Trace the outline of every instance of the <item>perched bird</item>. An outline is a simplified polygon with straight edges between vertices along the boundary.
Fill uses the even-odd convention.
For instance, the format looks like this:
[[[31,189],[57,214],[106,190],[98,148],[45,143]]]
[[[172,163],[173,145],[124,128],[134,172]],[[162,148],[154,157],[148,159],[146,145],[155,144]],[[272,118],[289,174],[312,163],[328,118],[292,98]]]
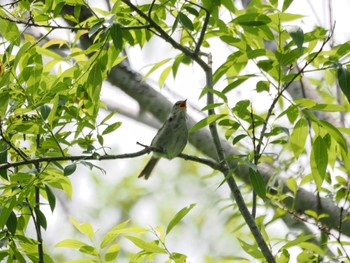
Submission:
[[[172,108],[170,113],[168,117],[151,142],[151,146],[152,146],[162,151],[163,152],[154,152],[153,155],[138,177],[140,178],[143,177],[147,180],[150,176],[153,169],[161,157],[172,159],[180,154],[186,146],[188,137],[188,130],[186,122],[187,117],[186,114],[186,100],[182,101],[177,101]]]

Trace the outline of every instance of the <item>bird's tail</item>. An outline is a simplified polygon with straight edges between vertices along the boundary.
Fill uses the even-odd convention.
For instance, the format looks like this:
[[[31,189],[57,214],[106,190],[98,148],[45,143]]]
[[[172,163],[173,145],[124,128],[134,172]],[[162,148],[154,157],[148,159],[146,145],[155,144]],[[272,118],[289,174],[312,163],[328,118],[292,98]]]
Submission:
[[[159,158],[152,157],[148,162],[147,164],[141,172],[139,176],[137,177],[139,178],[144,177],[145,181],[146,180],[150,177],[151,173],[153,170],[153,169],[159,160]]]

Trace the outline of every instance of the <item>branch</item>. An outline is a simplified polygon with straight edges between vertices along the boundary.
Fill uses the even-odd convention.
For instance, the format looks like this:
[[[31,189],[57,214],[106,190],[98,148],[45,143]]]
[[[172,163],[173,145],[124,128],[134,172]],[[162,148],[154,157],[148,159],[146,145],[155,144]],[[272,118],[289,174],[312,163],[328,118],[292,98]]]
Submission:
[[[191,58],[199,64],[204,70],[208,68],[208,65],[200,58],[196,52],[194,52],[188,48],[183,46],[176,41],[159,26],[149,15],[145,13],[136,6],[132,4],[129,0],[123,0],[121,1],[127,5],[139,15],[148,22],[150,26],[154,28],[159,34],[159,36],[167,42],[171,44],[174,48],[179,50],[189,57]],[[152,9],[148,10],[151,11]]]
[[[267,262],[275,262],[274,257],[262,235],[252,215],[249,211],[237,184],[234,178],[231,174],[228,168],[223,174],[230,188],[239,209],[243,217],[255,239],[259,247]],[[231,170],[235,168],[228,163],[225,158],[225,153],[222,146],[217,129],[216,122],[212,122],[209,126],[212,138],[214,142],[219,161],[223,163],[224,167],[230,167]],[[206,85],[208,89],[213,89],[212,68],[212,58],[209,54],[208,68],[205,72],[206,76]],[[213,93],[209,91],[207,93],[207,105],[214,104]],[[215,109],[209,107],[208,111],[208,115],[215,115]]]
[[[42,163],[46,163],[68,161],[72,161],[97,160],[97,161],[106,160],[111,160],[133,158],[138,157],[151,152],[162,152],[162,151],[152,146],[148,146],[137,143],[146,148],[135,153],[129,153],[114,155],[102,155],[94,154],[90,155],[68,156],[44,157],[29,159],[17,162],[0,164],[0,169],[7,169],[32,164],[37,165]],[[178,157],[183,159],[192,161],[200,163],[208,166],[215,170],[222,171],[223,169],[222,165],[214,161],[207,159],[181,153]]]
[[[70,26],[43,24],[39,24],[34,22],[30,19],[27,21],[18,20],[12,19],[11,18],[0,15],[0,19],[6,20],[17,24],[22,24],[28,27],[31,27],[48,28],[53,30],[58,29],[64,29],[74,31],[85,30],[89,30],[92,28],[90,27],[86,27],[80,26],[76,27],[74,26]],[[137,26],[122,26],[120,27],[124,30],[133,30],[146,29],[150,28],[150,25],[139,25]]]

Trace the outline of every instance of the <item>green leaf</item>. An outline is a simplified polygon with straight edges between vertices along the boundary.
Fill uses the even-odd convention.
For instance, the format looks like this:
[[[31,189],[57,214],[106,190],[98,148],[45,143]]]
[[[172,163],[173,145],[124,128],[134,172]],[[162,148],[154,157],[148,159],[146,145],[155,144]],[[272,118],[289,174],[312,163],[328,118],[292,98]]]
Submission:
[[[110,246],[107,250],[105,254],[105,262],[108,263],[114,263],[119,253],[120,249],[120,245],[118,244],[114,244]]]
[[[10,42],[13,43],[18,46],[20,45],[20,33],[16,23],[4,19],[0,19],[0,32],[3,37]],[[6,13],[1,10],[0,11],[0,15],[3,17],[7,17]]]
[[[270,82],[266,81],[259,81],[256,86],[256,88],[257,92],[261,92],[265,91],[269,92]]]
[[[259,13],[249,13],[236,17],[233,21],[233,23],[240,25],[247,26],[260,26],[265,25],[271,22],[271,19],[267,16],[263,14]]]
[[[57,247],[62,247],[75,249],[79,249],[84,246],[89,246],[89,245],[81,241],[72,239],[67,239],[59,242],[54,246]]]
[[[300,52],[301,51],[302,51],[304,40],[304,33],[302,29],[303,28],[297,27],[297,29],[291,32],[290,33],[291,36],[293,40],[297,46]]]
[[[205,127],[210,124],[228,115],[224,114],[217,114],[215,115],[211,115],[203,119],[197,123],[191,128],[190,127],[189,133],[192,133],[200,129]]]
[[[301,118],[296,124],[292,132],[290,139],[290,144],[296,158],[298,158],[305,148],[305,145],[308,133],[308,123],[306,119],[305,118]]]
[[[110,125],[108,125],[108,127],[103,131],[102,135],[105,135],[110,133],[114,131],[120,127],[122,123],[121,122],[117,122],[115,123],[114,123]]]
[[[348,69],[344,67],[340,67],[337,71],[339,85],[343,93],[346,97],[349,103],[350,101],[350,73]]]
[[[172,66],[168,66],[170,67],[165,68],[161,74],[159,78],[159,79],[158,83],[160,88],[163,87],[163,86],[165,82],[165,81],[169,75],[172,70]]]
[[[298,189],[296,180],[292,177],[288,178],[286,183],[287,183],[288,188],[295,194],[297,193]]]
[[[113,23],[110,29],[111,37],[114,45],[117,51],[118,50],[122,50],[123,46],[123,39],[122,30],[121,26],[117,23]]]
[[[148,74],[145,74],[144,79],[145,79],[156,70],[171,60],[171,58],[166,58],[168,59],[165,59],[159,62],[154,64],[152,68],[146,73]]]
[[[64,169],[64,175],[67,176],[68,176],[74,173],[76,169],[76,163],[71,163],[73,164],[67,165]]]
[[[12,198],[11,196],[11,201],[7,202],[4,204],[2,204],[0,215],[0,229],[2,229],[4,225],[5,225],[13,210],[17,202],[16,198],[14,195]]]
[[[89,72],[89,74],[87,79],[88,89],[88,93],[90,97],[92,102],[96,105],[99,105],[100,99],[100,95],[102,80],[102,69],[100,63],[95,63]]]
[[[51,109],[48,105],[43,105],[39,108],[40,112],[40,113],[43,119],[46,120],[50,113]]]
[[[93,238],[94,234],[94,232],[92,226],[91,227],[90,223],[80,223],[75,219],[72,217],[70,217],[70,219],[76,229],[85,235],[90,238]]]
[[[241,140],[245,138],[246,136],[247,138],[247,134],[241,134],[236,136],[235,136],[232,142],[232,145],[234,145],[240,141]]]
[[[166,230],[166,234],[168,234],[172,229],[174,227],[179,223],[182,219],[196,204],[192,204],[188,207],[186,207],[182,209],[178,212],[176,214],[171,220],[168,225]]]
[[[262,259],[263,257],[263,255],[256,244],[255,243],[252,245],[247,243],[241,239],[238,238],[240,245],[244,251],[253,257],[257,259]]]
[[[124,237],[128,239],[132,242],[138,247],[146,251],[146,252],[163,254],[167,254],[167,251],[164,249],[160,247],[153,242],[146,242],[136,237],[130,236],[126,236]]]
[[[290,5],[293,1],[294,0],[284,0],[282,8],[282,12],[286,11]]]
[[[328,162],[328,155],[326,142],[324,140],[321,136],[317,136],[312,145],[312,148],[310,158],[310,162],[312,174],[318,190],[320,190],[324,179],[326,174],[326,170]]]
[[[263,178],[259,171],[260,170],[255,170],[251,168],[249,168],[249,172],[250,180],[254,189],[258,196],[264,200],[266,199],[266,186]]]
[[[36,219],[40,226],[42,226],[46,231],[47,225],[47,223],[46,218],[42,211],[37,207],[35,207],[34,212],[35,210],[36,218]]]
[[[178,13],[180,14],[178,14],[180,22],[183,26],[191,31],[195,30],[194,29],[193,23],[192,22],[184,13],[180,12]]]
[[[121,229],[124,229],[127,224],[128,224],[129,220],[125,221],[112,228],[105,236],[100,245],[101,249],[107,246],[112,242],[113,242],[116,237],[121,233]]]
[[[12,235],[15,235],[17,227],[17,219],[16,215],[12,210],[10,214],[10,215],[6,223],[7,228]]]
[[[341,146],[342,150],[346,153],[348,152],[348,149],[346,140],[340,131],[334,126],[328,122],[321,120],[319,120],[319,124],[324,128],[327,130],[327,131],[336,142]]]
[[[45,185],[45,189],[49,204],[51,211],[53,212],[55,208],[56,200],[55,196],[52,191],[49,187],[50,186]]]
[[[291,241],[288,242],[280,248],[280,251],[284,249],[286,249],[296,246],[302,242],[304,242],[311,239],[315,237],[315,235],[305,235],[301,234],[300,236],[296,238]]]

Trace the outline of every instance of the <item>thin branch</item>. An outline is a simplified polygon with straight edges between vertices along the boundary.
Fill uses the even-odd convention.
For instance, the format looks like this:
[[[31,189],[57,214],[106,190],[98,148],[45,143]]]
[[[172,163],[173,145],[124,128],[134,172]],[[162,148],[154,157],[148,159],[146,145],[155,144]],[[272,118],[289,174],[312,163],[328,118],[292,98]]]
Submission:
[[[271,252],[254,219],[247,207],[244,199],[234,178],[230,173],[229,165],[225,158],[225,154],[222,146],[220,140],[215,121],[209,125],[210,131],[213,139],[218,157],[224,168],[227,168],[223,172],[224,177],[228,184],[236,202],[239,209],[243,217],[255,239],[260,249],[266,260],[270,263],[274,263],[275,261],[274,257]],[[208,57],[208,70],[205,71],[206,77],[206,82],[207,88],[213,89],[212,68],[212,58],[210,54]],[[207,105],[212,104],[214,101],[212,92],[207,92]],[[215,115],[215,110],[209,107],[208,111],[208,115]]]
[[[5,16],[0,15],[0,19],[7,20],[7,21],[19,24],[21,24],[25,25],[29,27],[36,27],[54,29],[64,29],[74,31],[85,30],[89,30],[92,28],[90,27],[86,27],[80,26],[76,27],[72,26],[54,25],[47,24],[49,25],[34,23],[36,22],[31,22],[32,20],[25,21],[12,19],[8,17],[3,17]],[[122,26],[120,27],[124,30],[132,30],[147,29],[151,27],[150,25],[139,25],[135,26]]]
[[[206,15],[201,32],[197,43],[195,48],[194,53],[199,54],[200,50],[201,47],[203,42],[206,30],[209,23],[210,16],[210,12],[205,8],[202,6],[187,0],[184,0],[189,3],[190,3],[195,6],[196,6],[201,9],[205,11],[206,13]]]
[[[165,31],[155,22],[149,16],[128,0],[122,0],[122,2],[129,6],[132,10],[133,10],[141,17],[147,21],[150,25],[152,27],[159,33],[159,36],[169,43],[176,49],[180,50],[181,51],[186,55],[196,61],[205,71],[208,67],[207,63],[201,59],[198,55],[190,49],[184,46],[183,46],[176,41]]]
[[[28,165],[32,164],[36,165],[42,163],[60,162],[65,161],[70,161],[74,162],[74,161],[97,160],[97,161],[106,160],[125,159],[137,157],[147,154],[153,151],[156,152],[163,152],[158,149],[154,147],[144,145],[139,143],[139,145],[143,146],[146,148],[138,152],[113,155],[101,155],[95,154],[89,155],[67,156],[42,157],[30,159],[25,160],[11,163],[6,163],[0,164],[0,169],[6,169]],[[214,161],[207,159],[189,155],[183,153],[177,156],[185,160],[188,160],[204,164],[210,167],[215,170],[222,171],[223,169],[222,165]]]

